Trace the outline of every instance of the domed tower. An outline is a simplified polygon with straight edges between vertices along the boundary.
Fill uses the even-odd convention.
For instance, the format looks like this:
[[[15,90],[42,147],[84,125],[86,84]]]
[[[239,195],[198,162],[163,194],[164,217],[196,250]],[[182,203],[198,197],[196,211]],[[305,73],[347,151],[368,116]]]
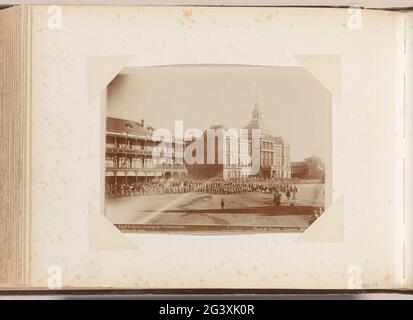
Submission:
[[[251,114],[252,118],[248,124],[244,128],[244,129],[248,129],[250,135],[252,129],[260,129],[261,131],[261,136],[271,136],[272,134],[271,130],[270,129],[264,122],[262,118],[262,113],[257,97],[256,99],[253,110]]]
[[[262,114],[261,110],[259,106],[258,100],[257,97],[254,105],[254,108],[252,112],[252,119],[259,120],[261,120],[262,116]]]
[[[273,148],[274,146],[271,129],[265,124],[263,120],[263,115],[257,98],[256,100],[251,114],[252,118],[248,124],[243,128],[248,130],[250,149],[250,151],[252,147],[251,142],[253,130],[260,130],[259,142],[260,150],[260,168],[258,176],[271,177],[271,169],[274,163],[274,152]]]

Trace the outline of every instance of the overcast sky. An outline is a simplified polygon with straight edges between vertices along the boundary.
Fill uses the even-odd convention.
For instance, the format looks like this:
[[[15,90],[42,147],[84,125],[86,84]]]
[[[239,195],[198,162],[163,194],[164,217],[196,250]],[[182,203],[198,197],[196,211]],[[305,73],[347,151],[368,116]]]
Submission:
[[[249,123],[256,98],[263,114],[263,119],[274,135],[286,138],[291,146],[291,161],[299,161],[308,156],[317,155],[327,159],[331,149],[331,96],[304,68],[293,67],[209,66],[172,66],[170,67],[153,67],[126,69],[112,81],[108,88],[107,115],[124,119],[136,120],[145,119],[145,123],[156,128],[167,128],[173,133],[175,120],[184,120],[184,130],[192,128],[206,129],[213,125],[223,124],[228,128],[240,129]]]

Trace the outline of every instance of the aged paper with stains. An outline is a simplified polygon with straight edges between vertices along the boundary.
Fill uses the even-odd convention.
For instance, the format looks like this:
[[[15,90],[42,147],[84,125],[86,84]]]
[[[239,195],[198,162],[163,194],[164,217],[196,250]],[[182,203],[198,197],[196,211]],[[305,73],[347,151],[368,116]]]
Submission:
[[[350,27],[348,11],[337,9],[220,8],[61,6],[62,24],[57,30],[48,28],[48,6],[34,6],[32,11],[31,177],[30,287],[47,288],[51,275],[60,275],[62,288],[244,288],[383,289],[403,286],[399,239],[396,235],[398,190],[400,171],[396,147],[401,92],[396,85],[401,77],[397,64],[404,42],[398,36],[405,14],[385,11],[362,11],[362,26]],[[201,168],[184,168],[165,162],[154,168],[142,152],[151,146],[146,134],[159,127],[173,130],[175,120],[183,120],[185,129],[193,127],[203,130],[215,125],[243,128],[258,127],[266,133],[263,170],[253,183],[238,164],[223,168],[207,177],[197,177],[207,171]],[[293,180],[291,163],[302,163],[313,154],[325,160],[314,168],[314,182],[304,185],[301,180]],[[176,200],[176,205],[163,208]],[[274,212],[285,213],[275,217]]]

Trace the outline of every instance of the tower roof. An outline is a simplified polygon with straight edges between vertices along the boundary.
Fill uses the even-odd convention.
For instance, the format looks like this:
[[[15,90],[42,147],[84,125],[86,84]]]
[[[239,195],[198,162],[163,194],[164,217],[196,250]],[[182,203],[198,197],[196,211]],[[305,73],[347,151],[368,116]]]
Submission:
[[[255,102],[253,111],[252,112],[252,119],[261,119],[262,115],[262,114],[261,110],[259,106],[258,100],[256,97],[256,102]]]
[[[248,124],[243,128],[248,130],[249,131],[253,129],[260,129],[261,131],[261,135],[272,135],[271,129],[263,122],[261,109],[258,102],[257,98],[252,113],[252,118]]]

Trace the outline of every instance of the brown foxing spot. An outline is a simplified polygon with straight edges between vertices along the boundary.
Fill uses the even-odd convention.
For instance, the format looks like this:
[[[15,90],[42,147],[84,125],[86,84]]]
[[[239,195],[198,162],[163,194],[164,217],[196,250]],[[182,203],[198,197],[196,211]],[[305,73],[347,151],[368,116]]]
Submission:
[[[188,8],[184,8],[182,11],[183,15],[186,19],[189,19],[192,15],[193,14],[192,9]]]

